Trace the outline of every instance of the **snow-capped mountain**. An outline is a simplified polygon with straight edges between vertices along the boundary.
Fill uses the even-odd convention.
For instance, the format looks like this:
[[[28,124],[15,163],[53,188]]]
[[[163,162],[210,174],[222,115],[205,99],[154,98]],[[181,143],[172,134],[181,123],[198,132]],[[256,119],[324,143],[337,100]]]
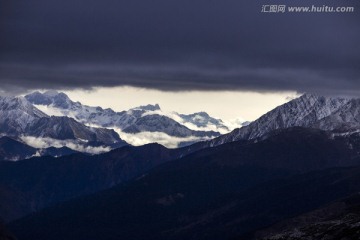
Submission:
[[[47,115],[39,110],[30,103],[25,99],[21,97],[0,97],[0,132],[3,134],[19,135],[25,131],[27,127],[37,120],[43,117],[47,117]]]
[[[116,112],[111,109],[106,109],[84,105],[79,102],[74,102],[64,93],[53,91],[48,91],[43,93],[37,92],[32,93],[25,96],[26,99],[40,109],[50,115],[59,116],[69,116],[84,124],[91,126],[96,126],[115,129],[127,142],[136,145],[148,143],[156,141],[169,147],[174,147],[178,145],[184,145],[184,141],[188,144],[198,141],[207,140],[218,136],[222,133],[228,133],[231,129],[226,126],[222,120],[211,117],[205,112],[196,113],[187,115],[174,112],[170,113],[163,112],[158,104],[141,106],[126,111]]]
[[[211,131],[196,131],[192,130],[170,118],[163,115],[154,114],[142,116],[135,121],[132,125],[124,129],[123,131],[129,133],[138,133],[147,131],[150,132],[163,132],[171,136],[180,137],[188,137],[192,136],[199,137],[212,137],[221,135],[217,132]]]
[[[90,127],[78,122],[71,118],[67,117],[49,116],[38,109],[24,98],[22,97],[0,97],[0,134],[4,136],[8,136],[20,139],[31,146],[42,143],[44,148],[55,145],[58,147],[72,145],[75,150],[80,150],[94,146],[98,147],[102,145],[111,146],[121,146],[126,144],[115,131],[108,129]],[[82,149],[75,148],[81,143]],[[44,139],[46,139],[48,146],[44,145]]]
[[[75,102],[71,101],[67,95],[63,93],[55,91],[48,91],[44,93],[35,92],[25,96],[27,100],[45,112],[49,115],[60,116],[68,116],[73,118],[80,122],[104,127],[114,126],[118,126],[121,128],[125,128],[131,125],[136,120],[136,116],[141,114],[141,110],[139,111],[134,110],[134,116],[125,114],[125,112],[118,113],[110,109],[104,109],[100,107],[94,107],[83,105],[79,102]]]
[[[221,119],[217,119],[210,116],[205,112],[196,112],[198,113],[188,114],[183,114],[173,113],[176,114],[180,120],[178,121],[192,129],[204,130],[205,129],[210,129],[214,131],[217,131],[221,133],[227,133],[232,130],[231,128],[224,123]],[[240,127],[242,123],[239,123],[238,127]]]
[[[82,140],[86,142],[98,142],[106,144],[112,144],[120,141],[118,134],[113,130],[97,128],[91,128],[84,125],[71,118],[65,117],[60,117],[53,116],[49,117],[44,117],[39,119],[32,124],[27,127],[26,131],[27,135],[39,137],[47,137],[62,140],[73,139],[77,139]]]
[[[315,128],[323,130],[344,132],[345,131],[360,129],[360,99],[342,98],[336,98],[312,95],[313,94],[305,94],[300,97],[295,99],[276,108],[265,114],[255,121],[248,125],[212,140],[208,142],[209,145],[214,146],[233,141],[255,139],[260,137],[264,137],[273,130],[288,128],[297,126],[302,127]]]
[[[356,131],[360,131],[360,99],[350,99],[340,108],[333,112],[329,115],[321,119],[313,124],[312,127],[319,128],[324,130],[328,130],[340,133],[343,133]]]

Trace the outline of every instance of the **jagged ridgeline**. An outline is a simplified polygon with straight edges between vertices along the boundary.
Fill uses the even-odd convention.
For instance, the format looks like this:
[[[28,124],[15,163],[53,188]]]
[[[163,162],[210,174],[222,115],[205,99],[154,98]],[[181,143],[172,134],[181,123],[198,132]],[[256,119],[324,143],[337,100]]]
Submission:
[[[129,143],[133,145],[139,145],[154,142],[158,142],[168,147],[175,147],[188,145],[200,141],[208,140],[233,130],[234,126],[230,126],[220,119],[209,116],[206,112],[201,112],[190,114],[181,114],[174,112],[167,112],[162,110],[158,104],[141,106],[130,109],[126,111],[117,112],[108,108],[106,109],[84,105],[79,102],[72,101],[66,94],[53,91],[49,91],[44,93],[36,92],[25,96],[26,99],[40,109],[49,114],[53,114],[63,116],[70,116],[82,123],[88,125],[114,129]],[[243,126],[240,121],[237,127]]]

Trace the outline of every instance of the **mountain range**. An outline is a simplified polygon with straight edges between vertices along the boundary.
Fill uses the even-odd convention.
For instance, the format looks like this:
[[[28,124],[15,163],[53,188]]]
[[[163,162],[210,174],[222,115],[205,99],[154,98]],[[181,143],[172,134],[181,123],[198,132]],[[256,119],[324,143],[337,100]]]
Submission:
[[[113,146],[119,147],[128,144],[122,140],[116,132],[110,129],[89,127],[82,124],[69,117],[64,116],[60,117],[56,116],[50,116],[41,111],[34,106],[22,97],[0,97],[0,133],[1,135],[10,137],[26,143],[31,146],[40,145],[44,148],[59,145],[65,146],[72,145],[74,149],[82,149],[85,151],[93,147],[106,146],[108,147]]]
[[[333,230],[333,236],[357,238],[358,205],[356,201],[359,190],[360,170],[360,128],[358,118],[360,103],[356,98],[333,98],[306,94],[272,110],[250,124],[213,139],[170,150],[158,144],[149,144],[137,147],[126,145],[103,154],[93,155],[77,153],[60,157],[42,156],[16,162],[0,161],[0,217],[8,223],[8,228],[20,239],[107,239],[211,239],[242,239],[246,240],[263,239],[329,239],[327,233]],[[156,114],[160,107],[156,105],[148,105],[130,111],[144,111],[134,122]],[[144,124],[131,124],[132,132],[144,130],[134,128]],[[4,144],[4,152],[11,152],[11,148]],[[49,106],[54,110],[53,103],[43,101]],[[56,97],[61,93],[45,93]],[[73,119],[81,124],[85,124],[78,119]],[[335,208],[341,204],[346,207]],[[11,140],[4,138],[5,143]],[[197,116],[187,116],[191,119]]]
[[[51,91],[43,93],[35,92],[24,97],[36,106],[46,106],[52,112],[56,112],[63,115],[72,116],[77,120],[83,123],[92,124],[103,127],[112,127],[119,130],[124,134],[136,134],[146,132],[156,133],[161,132],[170,136],[182,138],[191,137],[195,137],[197,141],[191,140],[181,146],[204,140],[204,147],[214,146],[229,142],[240,140],[247,140],[265,137],[269,132],[279,129],[294,127],[305,127],[331,131],[338,134],[342,134],[357,131],[360,127],[360,118],[359,113],[360,103],[360,99],[352,98],[331,97],[319,96],[311,94],[305,94],[268,112],[253,122],[243,122],[240,127],[228,133],[230,129],[222,120],[210,117],[207,113],[201,112],[187,115],[175,113],[169,114],[163,113],[158,105],[151,105],[143,106],[121,112],[115,112],[110,109],[103,109],[99,107],[91,107],[80,104],[82,103],[72,101],[63,93]],[[187,128],[190,124],[195,128],[214,129],[219,132],[209,131],[198,131]],[[215,138],[210,141],[206,138]],[[225,134],[219,136],[220,132]]]
[[[124,235],[128,239],[228,239],[233,238],[250,239],[249,233],[290,217],[312,210],[360,190],[358,183],[360,176],[359,167],[352,167],[360,164],[359,147],[349,148],[347,137],[331,140],[324,131],[302,128],[288,129],[257,143],[242,141],[225,144],[215,148],[205,149],[177,160],[169,161],[126,183],[93,195],[78,198],[49,208],[14,222],[10,225],[10,229],[22,239],[87,239],[91,238],[114,239]],[[56,231],[61,225],[61,232]]]
[[[35,92],[24,97],[11,97],[0,98],[0,133],[38,149],[45,149],[51,147],[61,148],[66,147],[76,151],[92,153],[104,152],[127,144],[124,140],[133,145],[142,145],[147,143],[158,142],[168,147],[174,147],[189,146],[187,154],[201,149],[239,140],[253,140],[261,138],[266,138],[269,133],[278,129],[293,127],[303,127],[319,129],[329,131],[334,135],[356,133],[360,127],[359,120],[360,99],[344,98],[334,98],[305,94],[300,97],[278,107],[265,114],[258,119],[226,134],[219,136],[220,132],[192,130],[185,125],[191,125],[197,128],[229,129],[221,120],[210,117],[207,113],[201,112],[187,115],[175,113],[170,114],[162,112],[159,105],[147,105],[120,112],[116,112],[111,109],[105,109],[83,105],[78,102],[73,102],[66,94],[53,91],[48,91],[43,93]],[[15,154],[13,159],[18,159]],[[6,157],[11,160],[11,155]],[[40,108],[49,114],[39,110]]]
[[[66,94],[53,91],[48,91],[44,93],[35,92],[24,97],[0,97],[0,135],[10,137],[13,141],[12,151],[7,151],[2,154],[2,160],[17,160],[31,157],[36,154],[45,155],[60,156],[74,152],[85,152],[94,154],[106,151],[129,144],[119,137],[119,133],[133,145],[140,145],[153,142],[160,142],[171,147],[187,145],[201,140],[210,139],[221,134],[211,130],[193,130],[185,126],[187,124],[206,129],[210,127],[224,131],[230,131],[220,119],[213,118],[204,112],[189,115],[171,114],[178,122],[161,112],[159,105],[148,105],[121,112],[115,112],[110,109],[86,106],[70,100]],[[20,147],[21,143],[29,145],[26,150]],[[7,139],[7,147],[11,145],[11,141]]]
[[[210,116],[205,112],[201,112],[192,114],[181,114],[174,112],[169,113],[162,111],[158,104],[141,106],[126,111],[116,112],[108,108],[106,109],[84,105],[79,102],[72,101],[66,94],[55,91],[48,91],[43,93],[37,92],[32,93],[25,96],[26,99],[37,107],[50,115],[63,116],[70,116],[82,123],[88,125],[114,129],[128,142],[133,145],[149,143],[157,141],[168,147],[174,147],[188,145],[192,143],[213,138],[218,136],[222,133],[228,133],[231,129],[221,119],[217,119]],[[157,134],[158,138],[153,138]]]
[[[360,128],[360,120],[359,116],[360,104],[360,99],[350,98],[343,98],[339,97],[335,98],[331,97],[319,96],[311,94],[305,94],[299,97],[273,109],[256,120],[243,127],[236,129],[229,133],[209,141],[205,144],[208,146],[214,146],[229,142],[240,140],[245,140],[261,138],[266,138],[267,134],[275,130],[293,127],[302,127],[319,129],[333,132],[335,134],[346,134],[358,131]]]

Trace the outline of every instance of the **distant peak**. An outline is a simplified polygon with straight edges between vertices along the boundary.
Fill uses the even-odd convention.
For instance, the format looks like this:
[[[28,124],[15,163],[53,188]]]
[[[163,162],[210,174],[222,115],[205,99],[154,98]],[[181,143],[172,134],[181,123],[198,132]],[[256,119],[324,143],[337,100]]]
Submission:
[[[134,109],[139,109],[147,111],[154,111],[161,110],[160,106],[158,105],[160,104],[151,105],[153,104],[147,104],[149,105],[140,106]]]
[[[69,99],[69,98],[65,93],[56,91],[57,90],[49,90],[45,92],[42,95],[48,98],[53,99],[57,98],[64,99]]]
[[[50,90],[43,93],[37,92],[39,91],[26,95],[25,98],[31,103],[37,105],[50,105],[52,104],[56,106],[56,107],[67,108],[72,104],[72,102],[68,96],[64,93],[53,90]]]
[[[198,112],[193,115],[199,115],[205,117],[209,117],[209,114],[203,111],[199,112]]]

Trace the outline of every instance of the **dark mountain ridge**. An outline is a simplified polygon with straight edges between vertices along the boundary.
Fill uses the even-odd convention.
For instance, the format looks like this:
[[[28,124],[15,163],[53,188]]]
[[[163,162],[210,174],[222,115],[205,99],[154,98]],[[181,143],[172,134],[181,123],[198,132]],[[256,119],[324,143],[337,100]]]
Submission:
[[[58,148],[54,147],[44,148],[34,148],[27,145],[20,139],[16,139],[6,136],[0,137],[0,161],[4,160],[7,161],[16,161],[28,159],[35,156],[52,156],[57,157],[69,155],[73,154],[78,152],[67,147],[62,147]]]
[[[244,141],[234,142],[188,154],[187,148],[177,149],[168,149],[158,144],[151,144],[138,147],[123,147],[104,154],[92,156],[77,154],[56,158],[47,157],[35,158],[14,163],[8,162],[0,162],[0,181],[4,188],[11,192],[25,194],[26,201],[3,203],[3,207],[16,209],[15,205],[24,204],[26,210],[13,216],[1,215],[7,220],[17,218],[55,203],[74,197],[99,191],[133,179],[149,171],[154,167],[159,166],[154,172],[159,171],[163,168],[170,169],[175,172],[195,169],[220,168],[233,168],[244,167],[259,168],[269,171],[283,172],[292,174],[333,167],[353,166],[360,164],[359,155],[360,143],[359,136],[353,136],[332,138],[330,133],[314,129],[295,128],[279,131],[261,141]],[[163,164],[174,159],[180,159],[168,164]]]
[[[129,180],[142,175],[155,166],[170,160],[176,158],[176,151],[167,149],[161,145],[155,144],[151,144],[138,147],[126,146],[103,154],[91,156],[80,153],[56,158],[48,156],[31,158],[25,161],[11,162],[6,161],[0,162],[0,196],[0,216],[7,221],[13,219],[17,218],[64,200],[102,190]],[[9,199],[14,199],[11,201],[6,201]]]
[[[36,154],[37,150],[36,148],[31,147],[16,140],[12,138],[4,136],[0,138],[0,161],[3,160],[11,160],[13,161],[28,158]]]
[[[18,235],[19,239],[70,239],[78,240],[96,238],[108,240],[122,237],[128,239],[208,239],[212,240],[237,238],[242,239],[248,239],[252,237],[244,234],[288,218],[317,208],[334,200],[348,196],[360,190],[360,168],[340,168],[328,169],[289,177],[280,173],[259,168],[243,167],[208,167],[184,169],[173,171],[164,169],[152,172],[145,176],[124,186],[119,186],[101,193],[77,199],[45,210],[10,224],[11,230]]]
[[[283,240],[281,239],[296,240],[304,239],[311,240],[333,240],[344,239],[355,240],[359,239],[360,233],[360,228],[359,224],[360,220],[360,196],[358,192],[350,197],[333,202],[325,206],[315,210],[290,219],[285,220],[270,227],[257,231],[253,234],[255,239],[270,240]]]

